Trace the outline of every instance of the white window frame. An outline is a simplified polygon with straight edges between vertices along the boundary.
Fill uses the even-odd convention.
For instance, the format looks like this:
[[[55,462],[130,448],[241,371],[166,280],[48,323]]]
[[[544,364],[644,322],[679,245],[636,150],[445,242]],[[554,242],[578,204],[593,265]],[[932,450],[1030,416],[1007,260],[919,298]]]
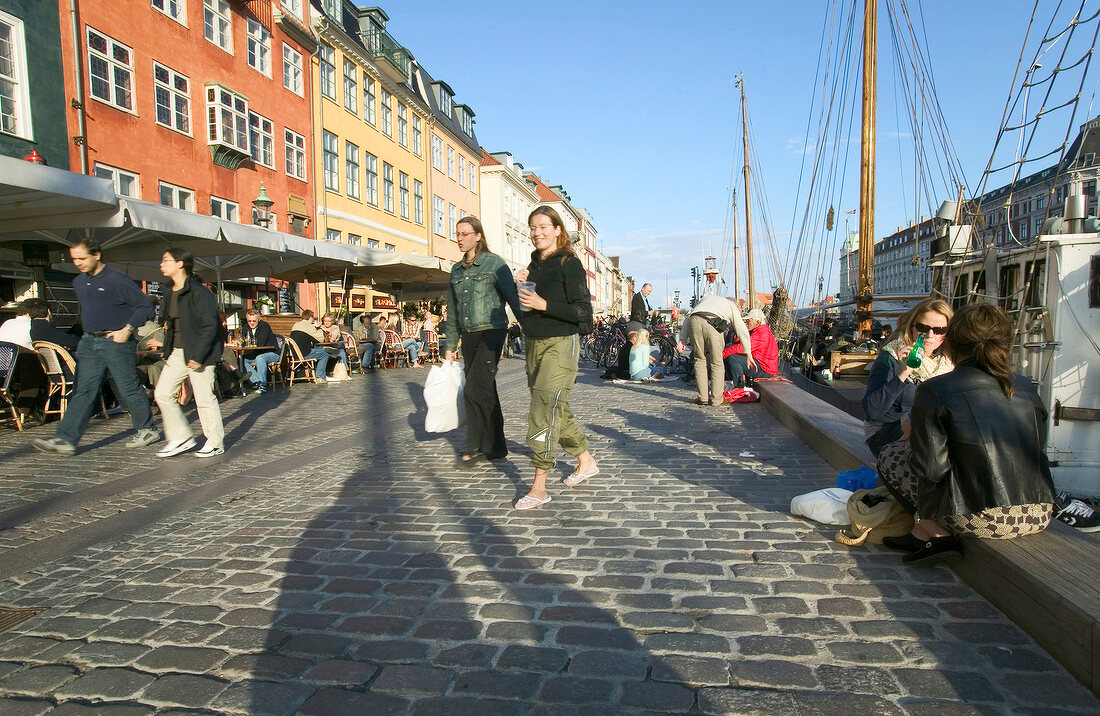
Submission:
[[[279,0],[281,7],[291,15],[299,20],[305,21],[303,14],[303,0]]]
[[[398,185],[399,193],[399,203],[400,217],[409,221],[410,217],[409,182],[409,175],[404,172],[399,172],[399,181]]]
[[[323,178],[325,190],[339,193],[340,189],[339,174],[339,139],[337,135],[322,129]]]
[[[335,102],[336,100],[336,90],[335,75],[336,71],[335,62],[335,52],[333,47],[324,42],[320,42],[318,53],[319,69],[319,87],[321,95]]]
[[[423,182],[413,179],[414,199],[414,219],[415,223],[422,226],[424,222],[423,191]]]
[[[222,85],[212,84],[206,86],[207,128],[207,145],[221,145],[233,148],[247,155],[251,155],[249,140],[250,131],[248,101],[242,95]],[[226,139],[226,120],[230,122],[228,127],[230,138]],[[231,101],[229,105],[224,104],[225,94]]]
[[[300,96],[304,96],[303,67],[302,63],[303,59],[302,54],[285,42],[282,44],[283,52],[283,87],[291,91]]]
[[[455,205],[448,203],[447,208],[448,232],[447,236],[454,239],[457,223],[457,209]]]
[[[8,26],[10,39],[8,45],[12,69],[10,74],[0,74],[0,84],[5,87],[4,97],[0,101],[3,105],[3,119],[0,123],[0,132],[25,139],[33,140],[33,126],[29,96],[28,70],[24,26],[22,20],[0,10],[0,22]]]
[[[158,201],[163,205],[187,211],[194,211],[194,200],[195,194],[194,190],[172,184],[168,182],[160,181],[158,184]],[[173,203],[165,204],[163,200],[163,196],[166,189],[172,192]]]
[[[249,111],[249,133],[250,153],[254,162],[260,165],[273,169],[275,168],[274,131],[274,123],[269,119],[255,112]]]
[[[355,246],[362,246],[362,236],[355,234],[349,232],[347,241],[348,245]]]
[[[380,249],[380,244],[377,239],[373,239],[367,238],[367,248]]]
[[[154,74],[154,88],[155,122],[159,125],[188,136],[192,136],[190,82],[188,77],[154,60],[153,64]],[[165,107],[169,114],[169,123],[162,122],[160,116],[162,106],[160,92],[166,92],[168,103]],[[158,68],[169,74],[167,84],[157,77]],[[180,102],[183,102],[182,116],[186,121],[186,126],[182,128],[178,127],[181,113]],[[185,90],[180,90],[177,86],[177,82],[182,79],[185,85]]]
[[[453,180],[455,177],[455,153],[454,148],[449,145],[446,147],[447,151],[447,176]]]
[[[210,215],[228,221],[239,223],[240,219],[240,208],[238,203],[212,195],[210,197]]]
[[[344,106],[347,111],[358,117],[358,86],[357,81],[359,69],[357,65],[346,57],[343,57],[343,76]]]
[[[305,137],[288,128],[284,128],[284,152],[286,175],[306,182],[306,164]]]
[[[394,213],[394,189],[393,166],[387,162],[383,162],[383,209],[390,214]]]
[[[443,159],[442,140],[437,136],[434,133],[431,138],[432,161],[432,165],[436,170],[443,171]]]
[[[151,0],[151,4],[152,8],[168,17],[186,27],[186,0]]]
[[[86,35],[88,56],[89,94],[93,99],[135,115],[136,100],[135,93],[133,49],[94,29],[89,26]],[[92,62],[95,58],[105,63],[109,75],[106,79],[93,74]],[[107,43],[107,53],[92,48],[91,41],[93,35],[103,38]],[[107,82],[108,98],[103,98],[95,93],[95,80]],[[128,93],[129,106],[117,103],[117,93],[120,89]],[[126,50],[129,58],[125,64],[120,60],[114,58],[116,49]],[[124,88],[119,85],[120,71],[128,81],[128,86]]]
[[[466,166],[465,161],[465,157],[459,153],[458,157],[457,174],[457,179],[459,184],[464,187],[466,186],[465,175]]]
[[[204,38],[228,53],[233,55],[232,32],[232,13],[228,0],[203,0],[203,14]]]
[[[477,181],[478,171],[476,162],[471,161],[468,167],[468,179],[467,188],[472,192],[477,192]]]
[[[384,135],[392,138],[392,104],[391,106],[392,95],[382,87],[380,93],[380,118],[381,130]]]
[[[374,88],[374,79],[365,71],[362,72],[363,90],[363,118],[369,125],[374,126],[376,121],[376,110],[375,106],[376,98]]]
[[[346,195],[351,199],[360,200],[360,181],[359,146],[349,141],[345,140],[345,173]]]
[[[140,199],[140,177],[138,174],[97,162],[94,162],[93,175],[102,178],[107,178],[111,180],[116,194],[127,197]],[[129,180],[130,192],[125,191],[123,185],[123,179]]]
[[[378,207],[378,184],[377,157],[373,154],[369,152],[364,152],[364,170],[365,200],[370,206]]]
[[[422,138],[421,119],[414,111],[412,118],[413,135],[413,142],[412,150],[415,156],[421,156],[422,148]]]
[[[452,104],[452,97],[441,84],[438,88],[438,95],[440,110],[443,115],[449,117],[451,116]]]
[[[398,100],[397,117],[397,127],[398,143],[403,147],[408,147],[408,131],[407,106]]]
[[[332,242],[341,242],[342,234],[340,230],[328,228],[326,230],[325,240]]]
[[[394,252],[396,252],[396,245],[391,243],[385,243],[384,246],[384,250]]]
[[[443,199],[437,195],[433,195],[433,225],[434,233],[441,236],[445,236],[445,203]]]
[[[247,62],[251,67],[267,77],[271,78],[271,52],[272,44],[270,31],[257,21],[251,18],[247,18]]]

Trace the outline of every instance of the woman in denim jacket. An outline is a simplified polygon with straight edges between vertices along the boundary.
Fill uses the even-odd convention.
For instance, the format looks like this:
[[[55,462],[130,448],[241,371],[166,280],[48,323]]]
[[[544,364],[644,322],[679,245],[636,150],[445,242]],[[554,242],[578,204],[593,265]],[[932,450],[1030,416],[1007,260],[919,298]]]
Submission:
[[[448,291],[445,330],[445,359],[455,361],[460,344],[466,375],[464,394],[467,418],[467,450],[459,457],[458,466],[467,467],[486,459],[495,460],[507,456],[502,414],[495,379],[505,341],[508,322],[504,304],[509,303],[517,316],[520,308],[515,282],[511,272],[502,258],[489,250],[480,220],[474,216],[465,216],[456,223],[456,240],[465,257],[453,266]]]

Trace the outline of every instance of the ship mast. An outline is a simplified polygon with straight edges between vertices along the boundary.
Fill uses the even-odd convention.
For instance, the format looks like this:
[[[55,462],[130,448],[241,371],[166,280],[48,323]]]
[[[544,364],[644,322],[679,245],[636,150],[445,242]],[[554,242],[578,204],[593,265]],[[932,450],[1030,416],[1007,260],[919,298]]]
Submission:
[[[863,47],[863,74],[860,191],[859,260],[857,280],[857,316],[860,335],[868,335],[872,329],[871,309],[874,286],[873,250],[874,242],[875,162],[875,148],[877,33],[877,0],[865,0]]]
[[[751,310],[755,304],[754,276],[751,222],[750,168],[749,163],[750,158],[747,134],[747,113],[743,75],[739,75],[736,81],[741,91],[741,97],[743,128],[744,167],[743,169],[745,189],[745,209],[746,221],[745,226],[746,264],[748,296],[747,307]]]

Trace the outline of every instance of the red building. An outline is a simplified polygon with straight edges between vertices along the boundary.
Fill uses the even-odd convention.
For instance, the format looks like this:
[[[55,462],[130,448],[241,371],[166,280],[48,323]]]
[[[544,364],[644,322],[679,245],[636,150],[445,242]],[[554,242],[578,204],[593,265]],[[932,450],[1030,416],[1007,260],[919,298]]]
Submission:
[[[313,216],[310,57],[317,45],[309,28],[309,1],[285,0],[79,0],[75,32],[69,0],[57,0],[61,21],[69,134],[73,137],[70,160],[72,169],[113,179],[117,193],[244,223],[254,223],[253,203],[262,187],[273,202],[274,229],[312,237],[309,219]]]

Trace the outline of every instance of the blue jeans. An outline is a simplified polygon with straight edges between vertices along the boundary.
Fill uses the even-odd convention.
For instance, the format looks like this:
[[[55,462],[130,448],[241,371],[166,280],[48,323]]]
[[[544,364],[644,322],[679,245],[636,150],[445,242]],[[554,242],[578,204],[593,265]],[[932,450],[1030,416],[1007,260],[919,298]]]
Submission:
[[[754,371],[747,368],[747,356],[743,354],[732,354],[725,359],[727,368],[737,388],[744,387],[746,378],[766,378],[775,376],[757,368]]]
[[[316,359],[316,363],[315,374],[318,379],[325,379],[327,371],[327,367],[330,356],[321,346],[317,346],[312,349],[308,355],[304,356],[307,359]]]
[[[361,365],[365,368],[369,368],[373,367],[373,363],[376,346],[373,342],[365,342],[361,348]]]
[[[76,386],[65,413],[57,428],[56,436],[74,446],[78,443],[94,411],[101,387],[108,373],[112,376],[119,393],[117,397],[128,410],[135,430],[155,429],[148,397],[140,382],[136,366],[136,343],[132,340],[122,343],[117,343],[107,337],[84,335],[79,342],[76,355],[77,365]]]
[[[408,338],[402,342],[401,347],[408,351],[408,361],[410,366],[418,361],[418,355],[422,345],[414,338]]]
[[[278,362],[280,358],[279,354],[270,351],[248,358],[244,358],[242,362],[244,370],[250,373],[250,380],[255,384],[259,386],[261,390],[266,390],[268,375],[268,368],[270,364]]]

